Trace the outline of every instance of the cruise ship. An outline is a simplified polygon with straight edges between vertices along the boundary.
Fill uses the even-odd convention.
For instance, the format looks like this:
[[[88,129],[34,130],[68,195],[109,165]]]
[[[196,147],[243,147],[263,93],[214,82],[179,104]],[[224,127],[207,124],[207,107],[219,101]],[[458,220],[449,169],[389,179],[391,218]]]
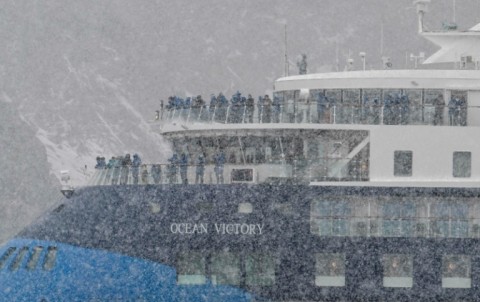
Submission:
[[[476,301],[480,295],[480,80],[479,61],[480,24],[465,32],[450,28],[434,32],[423,31],[423,20],[429,0],[416,1],[420,34],[442,48],[426,60],[426,64],[450,64],[451,69],[393,70],[386,64],[384,69],[287,76],[275,81],[273,96],[249,103],[214,102],[197,106],[166,106],[157,112],[157,121],[152,124],[171,144],[172,162],[98,169],[86,186],[79,188],[63,187],[65,198],[60,205],[25,229],[0,248],[0,301],[419,301]]]

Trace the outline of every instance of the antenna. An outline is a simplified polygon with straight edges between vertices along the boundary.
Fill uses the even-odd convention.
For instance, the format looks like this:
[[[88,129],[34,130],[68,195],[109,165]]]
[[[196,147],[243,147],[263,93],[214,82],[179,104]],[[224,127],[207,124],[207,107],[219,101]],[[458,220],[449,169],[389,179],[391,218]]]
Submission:
[[[424,30],[424,16],[428,11],[428,5],[430,2],[430,0],[417,0],[413,2],[416,6],[417,13],[418,15],[418,19],[419,33],[422,33]]]
[[[339,55],[338,40],[335,40],[335,44],[336,50],[335,48],[336,54],[336,70],[338,73],[339,69]]]
[[[456,24],[456,0],[453,0],[453,23]]]
[[[285,42],[284,40],[285,48],[285,72],[284,70],[285,76],[287,76],[289,75],[289,65],[288,61],[287,42],[287,24],[285,24],[284,34]]]
[[[381,26],[381,31],[380,35],[381,33],[380,42],[380,53],[381,57],[383,57],[384,49],[384,26],[383,21],[382,19]]]

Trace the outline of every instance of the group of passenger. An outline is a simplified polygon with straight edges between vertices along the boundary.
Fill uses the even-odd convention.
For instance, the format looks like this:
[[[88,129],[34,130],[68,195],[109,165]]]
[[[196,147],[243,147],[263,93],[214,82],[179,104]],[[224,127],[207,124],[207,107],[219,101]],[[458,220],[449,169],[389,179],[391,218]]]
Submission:
[[[254,123],[255,102],[259,113],[257,117],[259,123],[280,122],[281,103],[279,98],[276,97],[272,100],[268,94],[264,96],[259,96],[257,103],[251,94],[244,96],[238,91],[231,96],[230,100],[221,93],[217,95],[213,94],[210,97],[209,107],[200,95],[196,97],[188,97],[184,99],[177,96],[170,96],[165,108],[169,113],[168,117],[178,117],[189,120],[212,121],[223,123]],[[156,115],[156,119],[163,118],[163,101],[161,101],[161,111],[157,111]]]
[[[452,96],[448,104],[449,125],[454,126],[466,126],[467,124],[467,102],[464,96]]]
[[[169,163],[167,167],[167,178],[169,183],[177,183],[178,171],[179,169],[180,178],[180,182],[184,184],[188,184],[188,179],[187,175],[189,166],[195,166],[195,184],[204,184],[205,163],[206,163],[205,157],[202,153],[197,157],[193,163],[191,163],[187,154],[183,153],[179,156],[175,153],[168,160]],[[214,155],[213,160],[215,164],[214,170],[217,184],[224,184],[224,172],[225,156],[224,152],[221,150]]]
[[[96,160],[95,170],[106,170],[105,178],[105,182],[114,185],[119,184],[123,185],[129,183],[129,175],[131,172],[131,183],[138,184],[140,180],[142,184],[149,184],[149,175],[153,180],[154,185],[162,182],[162,164],[156,164],[150,165],[150,172],[147,165],[142,163],[140,156],[135,153],[132,159],[128,153],[124,156],[114,156],[106,163],[105,158],[98,156]],[[188,156],[185,152],[179,155],[175,152],[169,160],[166,169],[167,183],[178,183],[178,171],[180,176],[180,182],[184,184],[188,184],[188,179],[187,175],[189,166],[195,166],[195,184],[204,184],[205,165],[206,161],[204,155],[200,155],[196,158],[195,162],[191,164]],[[217,183],[224,184],[224,175],[225,154],[221,149],[213,158],[215,165],[214,170]]]
[[[148,183],[149,173],[152,177],[156,185],[161,182],[161,165],[157,164],[152,165],[149,172],[146,164],[142,164],[142,160],[138,154],[134,154],[132,158],[129,153],[124,156],[112,156],[110,160],[106,164],[105,157],[96,157],[97,163],[94,168],[100,170],[107,169],[104,182],[114,184],[127,184],[129,181],[129,174],[131,171],[132,181],[133,184],[138,184],[140,179],[142,183]]]
[[[357,123],[395,125],[404,125],[412,123],[411,119],[420,118],[419,123],[424,123],[424,115],[415,115],[415,111],[433,108],[433,120],[428,119],[427,123],[433,123],[433,125],[444,125],[445,101],[441,93],[433,100],[431,108],[427,105],[413,109],[408,95],[404,93],[386,93],[383,98],[363,96],[360,103],[333,96],[328,96],[322,92],[317,93],[307,98],[294,100],[293,98],[285,99],[276,96],[272,98],[267,94],[254,99],[251,94],[244,96],[238,90],[229,100],[221,92],[217,95],[212,94],[208,105],[200,95],[183,99],[177,96],[169,96],[166,108],[170,117],[180,117],[186,119],[204,121],[212,121],[222,123],[277,123],[281,122],[294,123]],[[452,96],[448,104],[449,125],[466,126],[467,104],[464,96]],[[157,119],[163,116],[163,104],[161,112],[157,111]]]

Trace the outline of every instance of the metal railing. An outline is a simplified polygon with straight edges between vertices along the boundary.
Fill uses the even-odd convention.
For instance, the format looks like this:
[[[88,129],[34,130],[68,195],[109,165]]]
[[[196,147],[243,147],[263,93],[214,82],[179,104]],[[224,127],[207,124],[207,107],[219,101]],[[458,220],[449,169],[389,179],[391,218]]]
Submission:
[[[343,158],[319,158],[316,162],[294,160],[290,163],[279,159],[260,162],[242,163],[228,163],[223,166],[217,167],[211,162],[204,165],[160,164],[144,164],[137,167],[130,165],[125,166],[121,165],[96,169],[86,185],[136,185],[159,184],[226,184],[243,182],[232,178],[232,170],[237,169],[255,169],[255,174],[249,183],[258,183],[260,173],[262,181],[278,181],[277,168],[282,168],[292,174],[284,177],[304,182],[315,181],[368,181],[368,165],[364,165],[365,160],[360,161]],[[345,161],[349,161],[338,168],[336,164]]]
[[[462,107],[448,108],[448,106],[418,105],[377,105],[363,106],[343,104],[324,106],[313,104],[300,103],[294,106],[288,105],[258,105],[252,106],[227,104],[223,105],[166,109],[158,113],[158,121],[169,122],[180,119],[186,123],[212,123],[235,124],[258,123],[262,124],[271,123],[353,124],[378,125],[434,125],[467,126],[467,111],[478,107]]]
[[[480,238],[480,219],[449,217],[411,217],[391,218],[379,216],[362,217],[358,216],[348,216],[340,217],[334,216],[330,217],[311,215],[311,233],[323,236],[337,236],[344,237],[350,236],[371,237],[414,237],[437,238]]]

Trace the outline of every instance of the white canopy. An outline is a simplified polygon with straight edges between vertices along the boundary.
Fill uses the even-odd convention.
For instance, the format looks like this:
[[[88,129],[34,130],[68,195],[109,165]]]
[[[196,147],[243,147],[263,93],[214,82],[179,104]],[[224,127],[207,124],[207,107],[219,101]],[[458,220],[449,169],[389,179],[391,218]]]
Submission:
[[[463,32],[456,31],[434,32],[426,32],[420,33],[426,38],[437,45],[442,48],[424,61],[424,64],[456,62],[460,62],[462,57],[472,57],[472,61],[480,61],[480,23],[468,30]]]

